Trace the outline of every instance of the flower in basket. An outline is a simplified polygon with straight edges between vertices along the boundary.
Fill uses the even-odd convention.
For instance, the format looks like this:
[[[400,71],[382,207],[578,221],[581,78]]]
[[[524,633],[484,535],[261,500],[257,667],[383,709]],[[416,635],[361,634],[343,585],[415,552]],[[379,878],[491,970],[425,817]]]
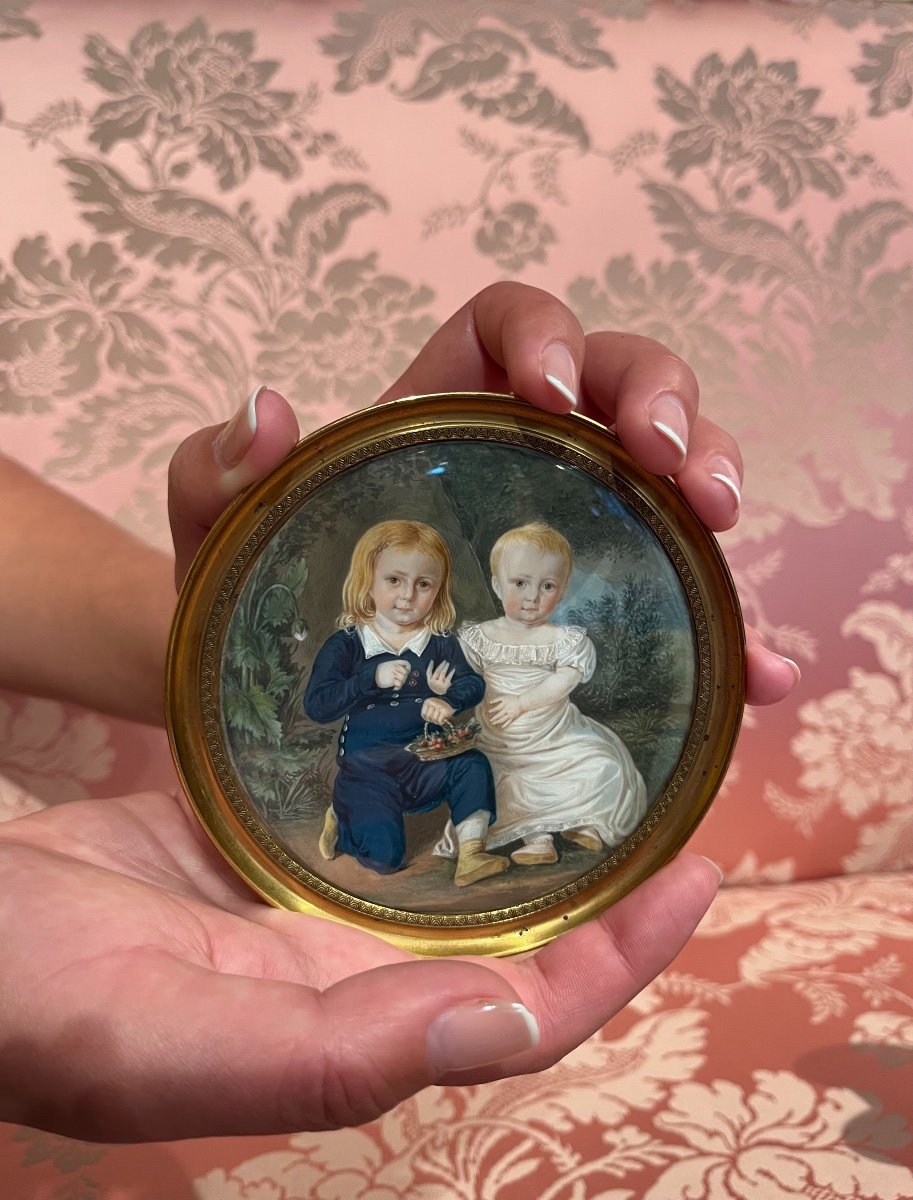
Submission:
[[[437,728],[425,723],[423,735],[415,739],[406,746],[407,750],[423,761],[433,761],[453,756],[473,747],[481,728],[480,722],[476,718],[472,718],[457,726],[448,721]]]

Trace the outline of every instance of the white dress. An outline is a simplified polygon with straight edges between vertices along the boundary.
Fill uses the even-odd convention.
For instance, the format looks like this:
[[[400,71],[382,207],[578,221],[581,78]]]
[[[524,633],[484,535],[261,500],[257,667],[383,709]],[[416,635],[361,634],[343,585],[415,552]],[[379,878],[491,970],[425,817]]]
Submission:
[[[477,713],[483,727],[475,746],[488,757],[495,779],[497,819],[488,829],[486,848],[495,848],[522,838],[584,827],[597,829],[607,847],[615,847],[636,828],[648,809],[645,784],[622,740],[609,728],[583,715],[568,697],[520,715],[505,729],[488,723],[483,705]],[[596,666],[596,651],[584,628],[574,626],[556,627],[557,639],[549,645],[511,645],[492,641],[478,624],[465,624],[459,631],[459,642],[471,666],[485,677],[487,702],[502,694],[526,694],[552,675],[558,667],[573,666],[581,673],[581,683],[591,678]],[[450,825],[434,852],[451,858],[457,849]]]

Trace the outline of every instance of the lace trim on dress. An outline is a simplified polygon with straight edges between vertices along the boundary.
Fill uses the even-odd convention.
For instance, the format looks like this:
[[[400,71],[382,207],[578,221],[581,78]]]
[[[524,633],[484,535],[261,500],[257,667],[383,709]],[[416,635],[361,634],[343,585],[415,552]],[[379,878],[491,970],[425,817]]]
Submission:
[[[533,664],[543,666],[551,665],[578,648],[587,636],[586,628],[576,626],[564,626],[562,636],[551,644],[535,645],[523,645],[499,643],[489,638],[477,624],[466,624],[459,628],[459,637],[476,652],[481,661],[512,665],[526,665]]]

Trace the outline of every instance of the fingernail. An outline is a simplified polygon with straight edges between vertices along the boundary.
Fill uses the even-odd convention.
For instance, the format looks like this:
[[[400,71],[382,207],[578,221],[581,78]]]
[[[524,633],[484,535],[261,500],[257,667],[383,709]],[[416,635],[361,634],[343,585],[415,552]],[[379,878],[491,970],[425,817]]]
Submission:
[[[707,463],[711,477],[725,486],[734,498],[737,511],[741,503],[741,495],[739,475],[733,463],[729,460],[721,456],[713,456]]]
[[[802,675],[801,669],[795,661],[788,657],[784,656],[780,656],[784,662],[788,664],[794,672],[796,679],[796,683],[800,682]]]
[[[722,869],[716,861],[704,855],[705,860],[716,872],[720,883],[723,882],[724,875]]]
[[[541,353],[540,362],[547,381],[568,403],[573,411],[577,406],[577,371],[576,364],[569,349],[561,343],[553,342],[546,346]]]
[[[267,390],[266,385],[260,385],[253,390],[248,398],[218,435],[213,444],[213,455],[218,466],[224,471],[230,470],[240,463],[250,446],[256,433],[257,425],[256,401],[263,391]]]
[[[679,451],[683,461],[687,454],[688,424],[685,410],[681,401],[673,394],[665,394],[655,398],[650,404],[648,410],[651,423],[655,430]]]
[[[452,1072],[470,1069],[498,1062],[535,1047],[539,1041],[538,1023],[532,1013],[521,1004],[504,1001],[479,1001],[448,1010],[435,1019],[428,1031],[428,1061],[433,1078],[440,1078]]]

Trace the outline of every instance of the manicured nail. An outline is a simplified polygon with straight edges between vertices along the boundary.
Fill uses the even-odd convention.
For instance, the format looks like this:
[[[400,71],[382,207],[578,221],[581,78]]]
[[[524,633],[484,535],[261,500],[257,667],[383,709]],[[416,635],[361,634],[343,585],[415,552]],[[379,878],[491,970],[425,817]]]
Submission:
[[[731,461],[721,456],[714,456],[707,463],[711,477],[725,486],[734,498],[737,510],[740,506],[741,502],[741,495],[739,475],[734,465]]]
[[[218,466],[224,471],[230,470],[239,464],[250,447],[257,429],[257,419],[256,402],[261,393],[266,390],[266,385],[260,385],[252,391],[250,395],[219,434],[213,444],[213,455]]]
[[[784,656],[780,656],[784,662],[788,664],[794,672],[797,685],[801,680],[802,674],[801,669],[795,661],[788,657]]]
[[[546,346],[541,354],[540,362],[547,381],[568,403],[573,411],[577,406],[577,368],[570,350],[561,343],[553,342]]]
[[[428,1031],[428,1060],[433,1079],[438,1079],[452,1072],[471,1069],[498,1062],[535,1047],[540,1039],[538,1025],[532,1013],[521,1004],[504,1001],[477,1001],[448,1010],[435,1019]]]
[[[707,856],[703,856],[706,862],[710,864],[718,875],[719,881],[722,884],[724,876],[722,869],[717,862]]]
[[[678,398],[671,394],[665,394],[655,398],[650,404],[648,411],[653,428],[679,451],[683,462],[687,452],[688,424],[684,406]]]

